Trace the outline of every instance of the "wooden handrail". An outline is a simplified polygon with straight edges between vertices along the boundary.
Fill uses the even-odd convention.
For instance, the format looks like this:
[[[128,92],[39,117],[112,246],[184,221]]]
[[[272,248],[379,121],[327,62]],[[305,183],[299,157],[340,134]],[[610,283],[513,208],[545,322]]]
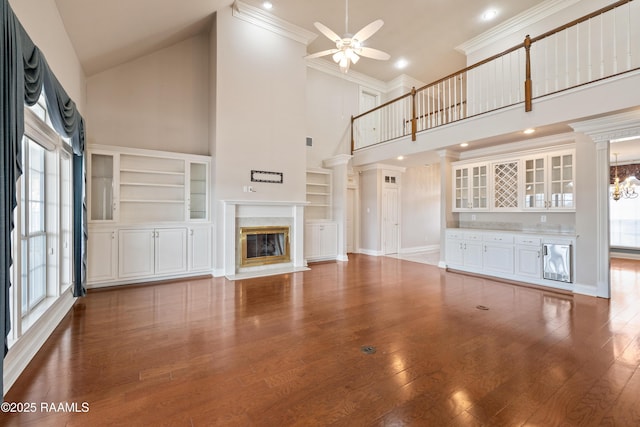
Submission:
[[[532,44],[560,32],[565,30],[629,3],[635,0],[619,0],[619,1],[597,10],[589,14],[546,32],[533,38],[528,35],[525,38],[524,42],[503,51],[467,67],[423,86],[417,89],[414,86],[410,92],[388,101],[376,107],[352,117],[351,123],[352,147],[352,153],[354,152],[355,142],[353,136],[353,131],[354,121],[366,115],[374,112],[404,99],[410,96],[412,97],[412,119],[405,119],[405,123],[412,122],[412,141],[416,141],[417,125],[418,118],[416,112],[416,97],[417,93],[438,85],[443,82],[464,74],[474,69],[498,59],[520,49],[524,49],[526,57],[525,72],[525,98],[524,103],[526,112],[532,111],[532,102],[533,98],[532,87],[531,64],[530,48]]]
[[[589,20],[597,16],[619,7],[625,4],[632,2],[634,0],[621,0],[617,2],[602,8],[596,11],[575,20],[535,37],[531,39],[531,43],[534,43],[559,32],[567,29]]]

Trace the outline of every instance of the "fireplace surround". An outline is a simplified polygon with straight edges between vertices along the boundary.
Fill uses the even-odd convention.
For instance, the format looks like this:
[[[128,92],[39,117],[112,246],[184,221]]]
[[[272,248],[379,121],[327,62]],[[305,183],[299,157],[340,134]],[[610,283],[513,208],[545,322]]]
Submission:
[[[232,280],[295,272],[308,270],[304,256],[304,207],[308,205],[306,201],[274,201],[224,200],[223,205],[224,212],[221,230],[224,237],[224,250],[222,254],[223,271],[216,270],[216,276],[224,276]],[[288,241],[289,254],[288,259],[283,258],[273,262],[264,262],[264,256],[253,256],[255,262],[243,263],[243,254],[242,229],[262,229],[266,230],[275,227],[288,229],[288,239],[283,237],[283,242]],[[272,239],[271,243],[266,242],[267,246],[276,244]]]

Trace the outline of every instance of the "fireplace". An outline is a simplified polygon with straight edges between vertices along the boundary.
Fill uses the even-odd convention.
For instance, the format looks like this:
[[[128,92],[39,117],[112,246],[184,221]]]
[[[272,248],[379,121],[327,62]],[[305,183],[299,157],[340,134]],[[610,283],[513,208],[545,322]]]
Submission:
[[[260,226],[256,227],[240,227],[241,254],[240,267],[260,266],[265,265],[290,262],[289,227],[277,226]]]
[[[270,201],[225,200],[220,232],[224,240],[224,250],[221,255],[224,261],[224,268],[215,271],[216,276],[224,276],[231,280],[237,280],[279,274],[284,274],[308,270],[304,256],[304,207],[308,202]],[[246,258],[246,238],[241,237],[243,233],[248,234],[282,234],[281,240],[269,237],[264,242],[264,237],[260,236],[255,237],[256,247],[261,238],[267,249],[251,253]],[[281,242],[282,250],[273,250],[269,247]]]

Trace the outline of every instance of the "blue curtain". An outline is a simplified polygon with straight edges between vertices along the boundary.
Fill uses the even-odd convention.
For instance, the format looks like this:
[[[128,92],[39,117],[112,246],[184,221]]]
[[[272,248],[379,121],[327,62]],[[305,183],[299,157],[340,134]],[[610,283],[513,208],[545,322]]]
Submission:
[[[0,297],[0,328],[3,332],[4,340],[4,355],[8,352],[7,337],[11,327],[9,310],[10,268],[12,264],[11,251],[11,233],[14,227],[13,214],[17,205],[16,190],[16,182],[22,173],[21,156],[21,142],[24,131],[24,105],[34,105],[44,87],[48,108],[55,130],[64,136],[72,138],[74,157],[73,165],[74,221],[74,296],[82,296],[86,294],[85,284],[86,272],[86,205],[84,201],[85,186],[84,159],[85,131],[83,119],[79,114],[76,107],[49,68],[45,58],[29,37],[13,12],[7,0],[0,0],[0,119],[0,211],[1,235],[0,274],[2,278]],[[0,362],[0,390],[2,387],[3,370]]]

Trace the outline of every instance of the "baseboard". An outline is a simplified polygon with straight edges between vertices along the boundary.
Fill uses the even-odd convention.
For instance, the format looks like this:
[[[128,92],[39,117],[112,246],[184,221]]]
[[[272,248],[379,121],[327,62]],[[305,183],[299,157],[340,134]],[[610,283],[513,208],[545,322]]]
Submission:
[[[447,269],[447,266],[446,262],[443,261],[439,261],[438,263],[438,267],[442,269]]]
[[[436,244],[437,245],[430,245],[418,247],[403,248],[398,252],[401,254],[410,254],[424,252],[432,252],[439,251],[440,249],[440,245]]]
[[[195,271],[187,274],[171,275],[143,277],[139,278],[122,279],[106,282],[100,282],[87,284],[87,289],[96,289],[119,286],[123,286],[137,284],[153,283],[167,281],[186,280],[214,275],[214,277],[218,277],[210,271]]]
[[[381,256],[385,255],[381,252],[383,251],[378,251],[360,248],[359,251],[359,253],[366,255],[373,256]]]
[[[13,344],[4,360],[4,373],[3,377],[4,385],[3,395],[5,395],[49,337],[60,323],[72,307],[75,301],[71,291],[63,293],[53,305]]]
[[[336,261],[346,262],[348,261],[348,257],[345,253],[344,255],[339,255],[336,259],[338,260]]]
[[[597,287],[591,285],[587,285],[575,283],[573,289],[573,293],[578,294],[595,297],[598,297],[597,291]]]
[[[219,268],[221,269],[214,269],[213,274],[214,277],[223,277],[225,276],[225,272],[224,268]]]

